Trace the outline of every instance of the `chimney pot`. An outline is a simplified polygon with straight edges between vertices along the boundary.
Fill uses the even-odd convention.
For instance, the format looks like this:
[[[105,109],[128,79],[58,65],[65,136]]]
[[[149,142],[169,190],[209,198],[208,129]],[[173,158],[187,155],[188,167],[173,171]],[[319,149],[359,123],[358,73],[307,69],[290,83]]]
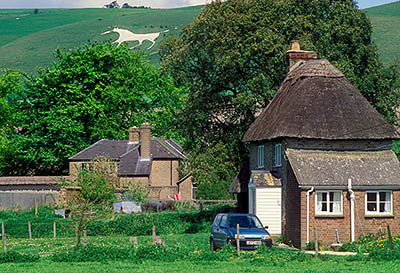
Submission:
[[[296,51],[300,51],[300,49],[299,40],[292,40],[291,43],[291,50]]]
[[[151,138],[150,131],[151,129],[150,124],[146,123],[145,123],[140,126],[140,138],[141,146],[140,157],[143,159],[150,159],[150,136]]]
[[[129,142],[130,144],[139,143],[139,128],[135,126],[134,127],[130,127],[129,130]]]

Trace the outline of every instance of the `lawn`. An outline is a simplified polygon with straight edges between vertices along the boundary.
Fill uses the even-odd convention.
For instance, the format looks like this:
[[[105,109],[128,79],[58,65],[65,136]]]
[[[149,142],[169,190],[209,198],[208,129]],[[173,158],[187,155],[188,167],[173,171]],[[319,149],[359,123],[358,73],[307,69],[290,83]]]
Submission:
[[[134,261],[129,259],[113,261],[105,259],[93,262],[53,262],[50,257],[55,253],[62,251],[71,251],[74,244],[74,238],[40,238],[31,240],[25,239],[9,239],[8,249],[27,254],[38,254],[42,257],[38,262],[28,263],[6,263],[0,265],[0,272],[125,272],[129,271],[136,272],[256,272],[264,271],[273,272],[400,272],[400,264],[396,261],[370,261],[353,257],[331,256],[323,256],[317,257],[294,250],[288,250],[275,247],[270,250],[262,249],[258,251],[250,251],[242,252],[240,258],[236,257],[234,248],[229,248],[213,253],[208,248],[208,233],[200,233],[196,234],[162,235],[167,247],[179,251],[182,258],[169,258],[178,253],[168,252],[164,257],[148,251],[148,255],[143,259]],[[130,246],[129,237],[125,236],[95,236],[87,238],[89,245],[105,249],[118,248],[124,248]],[[137,248],[144,247],[150,247],[151,236],[139,236]]]

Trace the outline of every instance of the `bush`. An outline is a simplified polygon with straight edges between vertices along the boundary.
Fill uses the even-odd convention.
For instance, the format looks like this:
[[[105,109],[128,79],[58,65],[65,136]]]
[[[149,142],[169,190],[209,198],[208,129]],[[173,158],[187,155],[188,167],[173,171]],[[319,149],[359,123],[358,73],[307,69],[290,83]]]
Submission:
[[[0,263],[18,263],[31,262],[35,262],[39,260],[39,256],[38,255],[26,254],[21,254],[17,252],[11,251],[6,252],[8,253],[1,253],[0,256]]]

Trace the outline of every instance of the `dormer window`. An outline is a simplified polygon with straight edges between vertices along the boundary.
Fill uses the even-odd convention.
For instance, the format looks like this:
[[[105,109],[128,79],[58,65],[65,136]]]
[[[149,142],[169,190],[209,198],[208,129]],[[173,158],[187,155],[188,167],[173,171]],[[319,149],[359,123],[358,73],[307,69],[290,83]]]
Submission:
[[[276,167],[280,167],[282,162],[281,163],[282,153],[282,145],[280,144],[276,144],[275,147],[274,162],[274,166]]]
[[[257,167],[259,168],[263,168],[264,166],[264,145],[260,145],[258,146]]]

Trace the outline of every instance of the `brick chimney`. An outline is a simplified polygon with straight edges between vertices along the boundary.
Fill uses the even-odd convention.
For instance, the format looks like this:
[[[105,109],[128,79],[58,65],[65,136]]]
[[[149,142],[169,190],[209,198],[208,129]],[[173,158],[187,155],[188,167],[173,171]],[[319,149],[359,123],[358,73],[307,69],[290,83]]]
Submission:
[[[318,57],[316,53],[312,51],[305,51],[300,49],[299,41],[298,40],[294,40],[292,41],[291,42],[291,49],[286,52],[286,58],[287,68],[288,72],[289,72],[296,67],[301,64],[309,60],[317,59]]]
[[[141,159],[150,159],[150,124],[146,123],[145,123],[140,126],[140,136],[141,148],[140,155]]]
[[[129,130],[129,144],[135,144],[139,143],[139,128],[135,126],[134,127],[130,127]]]

